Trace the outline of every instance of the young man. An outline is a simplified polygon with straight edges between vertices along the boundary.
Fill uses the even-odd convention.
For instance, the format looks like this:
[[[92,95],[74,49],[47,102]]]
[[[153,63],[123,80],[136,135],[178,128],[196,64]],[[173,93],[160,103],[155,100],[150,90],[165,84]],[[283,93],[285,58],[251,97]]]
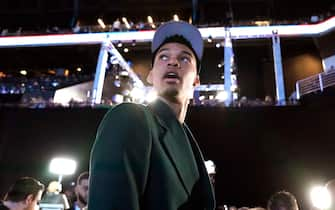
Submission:
[[[0,210],[39,210],[39,202],[41,199],[42,194],[44,190],[44,185],[35,179],[30,177],[24,177],[19,179],[11,186],[9,190],[6,194],[2,203],[0,203]]]
[[[204,163],[202,155],[190,131],[184,122],[189,101],[192,97],[195,86],[199,84],[199,77],[198,73],[203,52],[203,41],[200,33],[197,28],[185,22],[177,22],[173,21],[165,24],[157,29],[152,42],[153,66],[147,78],[157,92],[159,97],[156,101],[147,106],[129,103],[124,103],[113,108],[106,114],[98,130],[95,143],[91,151],[90,174],[90,184],[88,210],[157,210],[162,209],[167,210],[202,209],[212,210],[215,206],[213,191]]]

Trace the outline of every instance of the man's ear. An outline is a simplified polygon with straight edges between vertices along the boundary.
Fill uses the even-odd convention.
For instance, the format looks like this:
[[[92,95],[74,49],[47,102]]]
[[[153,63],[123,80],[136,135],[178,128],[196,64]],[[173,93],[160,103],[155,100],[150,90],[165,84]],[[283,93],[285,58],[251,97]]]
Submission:
[[[25,200],[25,204],[29,204],[33,202],[34,201],[34,197],[33,194],[29,194],[26,198]]]
[[[150,70],[148,74],[146,79],[148,83],[152,85],[153,84],[152,77],[152,70]]]
[[[194,81],[193,86],[195,87],[200,85],[200,79],[199,75],[197,75]]]

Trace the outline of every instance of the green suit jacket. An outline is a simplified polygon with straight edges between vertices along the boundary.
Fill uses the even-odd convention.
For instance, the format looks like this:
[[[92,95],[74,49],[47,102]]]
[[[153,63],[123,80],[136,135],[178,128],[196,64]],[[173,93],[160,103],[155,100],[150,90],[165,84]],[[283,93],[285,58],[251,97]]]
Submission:
[[[113,108],[106,114],[99,127],[94,145],[91,152],[90,169],[90,181],[88,210],[165,210],[204,209],[211,210],[215,208],[215,202],[213,192],[205,166],[203,157],[187,126],[180,124],[169,106],[160,99],[148,106],[129,103],[123,103]]]

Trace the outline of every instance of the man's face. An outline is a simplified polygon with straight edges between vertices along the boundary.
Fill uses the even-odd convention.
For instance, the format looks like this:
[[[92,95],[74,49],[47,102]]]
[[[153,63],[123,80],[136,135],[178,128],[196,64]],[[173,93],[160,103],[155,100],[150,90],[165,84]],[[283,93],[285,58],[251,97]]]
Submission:
[[[87,204],[88,198],[89,183],[88,179],[82,179],[78,185],[76,186],[75,191],[77,198],[77,200],[85,205]]]
[[[199,84],[199,79],[197,74],[196,61],[195,55],[193,53],[188,47],[182,44],[178,43],[167,43],[160,47],[155,57],[152,71],[149,72],[148,78],[148,82],[152,84],[158,95],[170,101],[174,102],[192,98],[193,94],[194,86]]]
[[[39,191],[36,197],[35,197],[31,194],[26,198],[25,203],[25,207],[22,209],[27,210],[39,210],[39,203],[41,199],[42,195],[42,191]]]

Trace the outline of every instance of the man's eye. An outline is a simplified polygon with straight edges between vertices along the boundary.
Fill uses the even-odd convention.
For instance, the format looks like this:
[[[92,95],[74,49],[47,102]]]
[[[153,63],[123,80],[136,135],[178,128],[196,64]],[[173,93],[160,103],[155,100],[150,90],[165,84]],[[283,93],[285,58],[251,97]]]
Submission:
[[[186,63],[187,62],[191,62],[191,59],[189,57],[185,56],[181,58],[182,62]]]
[[[159,58],[164,61],[166,61],[168,58],[168,56],[167,56],[163,54],[164,55],[160,55]]]

